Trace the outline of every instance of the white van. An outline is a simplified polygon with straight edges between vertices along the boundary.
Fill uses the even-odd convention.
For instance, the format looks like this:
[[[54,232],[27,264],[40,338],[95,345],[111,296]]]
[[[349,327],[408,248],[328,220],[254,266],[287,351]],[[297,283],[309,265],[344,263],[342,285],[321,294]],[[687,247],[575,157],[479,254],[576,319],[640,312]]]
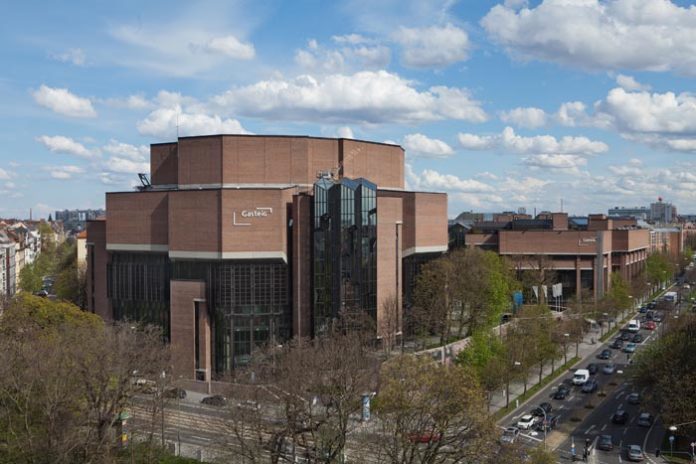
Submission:
[[[572,380],[573,384],[578,386],[583,385],[589,380],[590,376],[589,370],[585,369],[577,369],[575,372]]]
[[[640,321],[636,319],[637,320],[630,320],[627,327],[627,330],[632,333],[636,333],[639,332],[640,328]]]

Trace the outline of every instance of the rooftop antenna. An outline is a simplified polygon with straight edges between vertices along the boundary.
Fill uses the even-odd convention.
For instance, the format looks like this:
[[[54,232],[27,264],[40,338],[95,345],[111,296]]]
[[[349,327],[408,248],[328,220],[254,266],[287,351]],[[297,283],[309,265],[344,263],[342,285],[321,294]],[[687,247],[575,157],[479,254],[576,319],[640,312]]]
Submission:
[[[146,190],[150,188],[151,188],[151,183],[147,176],[147,174],[143,173],[138,173],[138,176],[142,185],[142,186],[138,187],[138,190]]]

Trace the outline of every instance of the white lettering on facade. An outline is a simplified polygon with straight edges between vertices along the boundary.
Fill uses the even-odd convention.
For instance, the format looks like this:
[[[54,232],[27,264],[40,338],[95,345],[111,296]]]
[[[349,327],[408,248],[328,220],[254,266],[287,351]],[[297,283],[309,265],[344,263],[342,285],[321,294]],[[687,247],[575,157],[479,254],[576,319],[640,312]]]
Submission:
[[[240,216],[244,218],[258,218],[267,217],[271,215],[274,210],[270,207],[259,207],[249,210],[241,210]],[[252,224],[249,222],[237,222],[237,213],[235,210],[233,213],[233,225],[238,226],[249,226]]]

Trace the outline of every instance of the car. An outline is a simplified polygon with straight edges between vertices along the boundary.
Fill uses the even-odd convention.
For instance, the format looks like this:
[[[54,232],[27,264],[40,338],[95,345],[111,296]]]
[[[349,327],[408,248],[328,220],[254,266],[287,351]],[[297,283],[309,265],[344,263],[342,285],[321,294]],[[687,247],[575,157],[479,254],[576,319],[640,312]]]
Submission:
[[[584,369],[577,369],[574,373],[572,380],[573,385],[578,386],[584,385],[585,382],[590,379],[590,374],[588,370]]]
[[[532,411],[532,414],[536,416],[544,416],[545,413],[548,417],[548,415],[552,410],[553,408],[551,404],[547,402],[543,402],[536,408]]]
[[[629,343],[623,348],[623,352],[628,353],[634,353],[636,350],[636,344],[634,343]]]
[[[598,440],[597,444],[597,448],[601,450],[608,451],[612,451],[614,446],[613,445],[613,439],[611,435],[601,435]]]
[[[563,400],[569,395],[570,391],[565,385],[560,385],[554,393],[553,395],[553,399],[558,400]]]
[[[647,305],[642,305],[639,310],[640,313],[645,313],[649,310],[648,309]]]
[[[558,423],[558,416],[547,416],[546,420],[539,420],[536,426],[536,430],[540,432],[549,431],[556,427]]]
[[[588,380],[582,387],[581,391],[584,393],[592,393],[596,391],[598,387],[598,383],[596,379],[592,379]]]
[[[651,426],[653,422],[653,418],[651,414],[646,412],[642,412],[639,416],[637,421],[637,425],[640,426],[645,427],[649,427]]]
[[[622,341],[630,341],[632,337],[631,333],[626,331],[625,331],[621,333],[620,337]]]
[[[653,321],[648,321],[642,326],[647,330],[655,330],[657,326],[655,322]]]
[[[605,374],[609,375],[614,373],[615,369],[615,365],[612,363],[606,363],[602,368],[602,372]]]
[[[625,424],[628,420],[628,414],[625,410],[619,409],[613,415],[611,419],[612,423],[617,424],[621,424],[621,425]]]
[[[650,309],[655,309],[657,305],[658,304],[654,301],[648,303],[647,308]]]
[[[640,404],[640,394],[636,392],[633,392],[627,396],[627,402],[630,404],[636,405]]]
[[[245,400],[237,403],[237,408],[253,411],[257,411],[261,408],[258,402],[251,400]]]
[[[612,352],[608,349],[604,349],[597,357],[602,360],[607,360],[611,358],[611,356]]]
[[[220,395],[211,395],[213,396],[208,396],[203,398],[201,401],[202,404],[204,404],[212,406],[226,406],[227,404],[227,400],[224,396]]]
[[[655,311],[651,310],[650,310],[646,313],[645,317],[647,321],[652,321],[655,313]]]
[[[587,365],[587,369],[590,374],[590,375],[594,375],[598,372],[599,368],[597,364],[595,363],[591,363]]]
[[[525,414],[519,419],[516,425],[518,429],[524,430],[528,430],[534,427],[538,420],[538,418],[531,414]]]
[[[185,389],[177,387],[175,387],[165,390],[164,395],[167,398],[173,398],[184,399],[187,397],[187,393]]]
[[[643,340],[643,336],[639,333],[637,334],[635,334],[632,339],[632,342],[637,344],[642,342]]]
[[[500,440],[502,444],[514,444],[518,437],[520,432],[519,428],[515,427],[508,427],[504,429],[504,430]]]
[[[622,349],[623,347],[623,342],[620,338],[616,338],[610,346],[610,348],[617,349]]]
[[[658,313],[656,313],[653,317],[653,321],[657,323],[658,323],[662,322],[663,318],[662,314]]]
[[[413,443],[418,443],[427,444],[435,442],[439,442],[442,438],[442,434],[438,432],[413,432],[408,435],[409,440]]]
[[[640,446],[638,445],[630,445],[627,450],[627,457],[629,461],[634,462],[640,462],[644,460],[644,455]]]

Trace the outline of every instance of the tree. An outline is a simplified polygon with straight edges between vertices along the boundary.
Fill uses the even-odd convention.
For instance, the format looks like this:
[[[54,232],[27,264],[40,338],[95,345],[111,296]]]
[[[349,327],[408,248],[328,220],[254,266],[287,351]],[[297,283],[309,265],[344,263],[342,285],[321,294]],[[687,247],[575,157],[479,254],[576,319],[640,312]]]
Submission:
[[[125,324],[105,325],[100,318],[65,302],[55,302],[21,293],[4,312],[0,331],[0,462],[25,463],[71,463],[110,462],[114,457],[114,427],[121,413],[130,405],[134,389],[133,372],[137,371],[144,377],[152,378],[169,366],[168,353],[162,342],[161,333],[152,329],[135,327]]]
[[[486,395],[488,408],[490,404],[494,392],[499,390],[505,383],[506,370],[508,370],[506,348],[501,337],[494,335],[492,331],[484,330],[479,330],[470,337],[470,341],[466,348],[458,354],[455,363],[466,367],[473,372]]]
[[[647,277],[654,285],[658,285],[663,282],[666,282],[673,274],[673,269],[669,259],[665,253],[651,253],[646,260],[646,271]]]
[[[451,260],[446,256],[442,256],[423,265],[417,278],[414,290],[414,307],[411,309],[416,330],[422,335],[433,334],[439,337],[440,343],[444,344],[451,334],[451,328],[452,320],[451,316],[454,302],[454,288],[453,284],[454,272]]]
[[[380,432],[378,445],[385,461],[393,464],[467,462],[480,459],[490,453],[495,427],[484,407],[482,391],[470,369],[460,365],[442,366],[428,358],[403,355],[384,363],[380,372],[380,387],[374,402],[377,426]]]
[[[518,278],[528,295],[528,301],[532,300],[531,295],[533,294],[538,304],[544,304],[548,301],[543,289],[544,287],[548,289],[557,281],[557,275],[553,267],[553,260],[546,255],[539,254],[537,255],[523,255],[514,257],[512,263]],[[532,290],[536,287],[536,293]]]
[[[381,315],[378,311],[377,332],[377,336],[381,341],[382,347],[386,353],[390,353],[396,341],[398,333],[402,332],[401,308],[397,296],[391,295],[383,301]]]
[[[638,388],[646,387],[646,399],[648,404],[658,412],[665,426],[674,425],[693,421],[696,416],[696,380],[696,318],[696,314],[683,314],[677,319],[672,319],[664,336],[658,339],[634,356],[634,379]],[[679,428],[679,434],[696,439],[696,423]]]

